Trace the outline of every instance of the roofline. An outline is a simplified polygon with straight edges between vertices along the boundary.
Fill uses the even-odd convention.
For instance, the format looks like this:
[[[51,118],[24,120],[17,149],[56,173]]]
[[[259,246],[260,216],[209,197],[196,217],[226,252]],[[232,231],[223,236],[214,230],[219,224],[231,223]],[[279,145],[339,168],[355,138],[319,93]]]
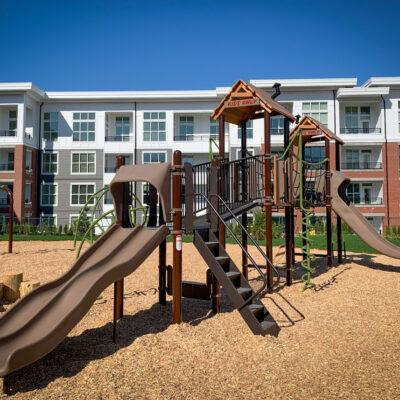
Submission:
[[[46,99],[51,100],[133,100],[131,101],[140,100],[149,100],[158,99],[163,100],[178,99],[217,99],[218,95],[217,90],[183,90],[181,91],[87,91],[83,92],[79,91],[46,92]]]
[[[338,99],[342,98],[351,97],[373,97],[378,96],[385,95],[389,94],[390,88],[388,87],[355,87],[353,88],[339,88],[337,93],[337,97]]]
[[[267,88],[272,88],[276,82],[280,83],[283,88],[314,88],[318,87],[325,88],[353,87],[357,85],[357,78],[319,78],[315,79],[312,78],[308,79],[270,79],[250,80],[250,83],[256,86]]]
[[[370,77],[367,81],[362,84],[361,87],[382,86],[395,86],[400,85],[400,77]]]
[[[0,92],[25,92],[34,96],[35,97],[43,98],[45,96],[45,92],[31,82],[10,82],[12,83],[4,82],[0,82]]]

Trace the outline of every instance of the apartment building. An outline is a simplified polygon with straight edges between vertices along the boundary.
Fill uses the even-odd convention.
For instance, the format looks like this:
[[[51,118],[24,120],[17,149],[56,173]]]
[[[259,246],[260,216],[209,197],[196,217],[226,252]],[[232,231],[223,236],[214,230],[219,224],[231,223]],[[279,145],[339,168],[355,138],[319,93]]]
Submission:
[[[114,176],[116,155],[125,155],[127,163],[149,163],[171,161],[173,150],[178,149],[183,152],[184,160],[193,163],[208,161],[210,139],[217,136],[218,124],[210,119],[210,114],[230,88],[218,87],[214,90],[178,91],[64,92],[46,92],[29,83],[1,83],[0,88],[0,184],[8,184],[15,193],[15,214],[20,221],[33,216],[58,225],[70,224],[90,195],[109,183]],[[344,140],[341,169],[353,180],[348,190],[349,197],[379,231],[386,225],[400,226],[399,148],[400,142],[400,78],[371,78],[360,86],[355,78],[316,79],[252,80],[253,84],[271,92],[273,83],[281,82],[281,95],[276,99],[295,115],[310,115],[319,120]],[[258,154],[262,143],[263,131],[262,120],[253,120],[247,128],[249,151]],[[226,148],[232,159],[238,158],[240,143],[238,126],[226,124]],[[283,149],[283,119],[275,117],[271,119],[272,149],[277,152]],[[315,146],[308,149],[306,155],[312,161],[323,157],[323,148]],[[0,215],[7,212],[7,200],[4,193],[0,193]],[[137,195],[142,199],[146,192],[146,185],[137,185]],[[102,209],[107,210],[112,207],[110,197],[106,195]]]

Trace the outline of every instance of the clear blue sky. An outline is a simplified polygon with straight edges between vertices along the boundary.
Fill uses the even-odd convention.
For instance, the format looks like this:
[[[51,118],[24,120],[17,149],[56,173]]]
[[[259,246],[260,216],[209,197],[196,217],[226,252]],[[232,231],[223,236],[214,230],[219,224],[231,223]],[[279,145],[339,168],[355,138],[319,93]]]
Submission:
[[[68,0],[0,0],[0,82],[32,81],[46,90],[146,90],[169,89],[207,89],[231,84],[238,79],[328,77],[358,77],[360,84],[370,76],[400,76],[400,0],[291,1],[287,0],[269,1],[238,0],[186,1]]]

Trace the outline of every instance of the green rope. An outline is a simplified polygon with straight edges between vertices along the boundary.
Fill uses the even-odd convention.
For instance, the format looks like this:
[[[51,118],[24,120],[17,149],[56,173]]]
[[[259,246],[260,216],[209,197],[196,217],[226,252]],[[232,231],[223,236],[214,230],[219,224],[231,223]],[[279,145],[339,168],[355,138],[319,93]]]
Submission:
[[[311,253],[311,246],[310,231],[312,227],[311,222],[312,212],[312,208],[307,207],[304,194],[304,184],[303,167],[304,163],[303,156],[303,150],[301,130],[299,130],[299,137],[297,158],[299,162],[300,171],[299,178],[299,207],[302,212],[302,226],[305,226],[305,232],[302,231],[301,235],[302,241],[302,253],[305,257],[301,264],[305,271],[301,278],[303,282],[303,290],[305,290],[313,287],[316,285],[311,280],[314,269],[311,264],[314,257]]]

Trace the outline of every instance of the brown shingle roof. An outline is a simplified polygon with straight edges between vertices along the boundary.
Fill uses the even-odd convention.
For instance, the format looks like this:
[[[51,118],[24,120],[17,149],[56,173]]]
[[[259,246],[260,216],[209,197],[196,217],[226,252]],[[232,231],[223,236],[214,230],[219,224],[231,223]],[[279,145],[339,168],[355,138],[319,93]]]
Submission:
[[[296,118],[283,106],[271,98],[269,94],[263,90],[252,85],[244,81],[239,80],[232,86],[231,90],[224,98],[219,105],[214,111],[211,117],[215,119],[222,115],[224,116],[226,121],[238,125],[248,120],[256,113],[263,110],[273,116],[279,115],[287,117],[292,123]]]

